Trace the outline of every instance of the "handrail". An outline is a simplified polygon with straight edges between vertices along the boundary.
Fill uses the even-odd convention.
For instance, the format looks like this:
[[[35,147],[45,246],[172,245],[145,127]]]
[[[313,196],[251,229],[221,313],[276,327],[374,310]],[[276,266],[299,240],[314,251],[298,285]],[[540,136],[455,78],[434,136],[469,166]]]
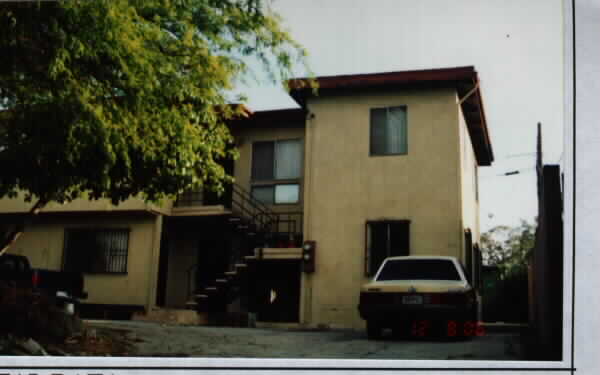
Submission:
[[[301,238],[302,228],[302,212],[285,212],[281,213],[273,212],[269,206],[253,197],[250,191],[237,184],[233,183],[231,186],[229,198],[225,197],[221,197],[222,202],[225,206],[230,208],[232,212],[248,220],[251,225],[255,226],[255,230],[268,235],[270,239],[281,238],[283,235],[297,242],[296,238]],[[176,203],[193,204],[202,203],[204,198],[202,193],[191,191],[181,196]]]
[[[200,206],[204,205],[204,195],[202,189],[197,191],[186,191],[179,195],[177,197],[173,205],[174,207],[191,206]]]
[[[256,226],[256,231],[260,231],[263,235],[268,234],[268,237],[262,237],[265,241],[265,245],[258,246],[259,248],[266,247],[298,247],[302,246],[302,212],[291,212],[277,213],[272,211],[268,206],[256,199],[247,191],[238,185],[233,184],[231,191],[231,207],[232,211],[252,221],[249,223]],[[229,263],[228,270],[231,271],[235,269],[235,265],[246,262],[245,256],[254,254],[256,243],[248,244],[248,243],[237,249],[231,249],[231,257],[228,262]],[[198,288],[206,286],[198,285],[198,279],[197,275],[199,264],[194,264],[187,269],[187,286],[188,297],[192,297]]]
[[[278,215],[270,210],[266,205],[253,197],[250,192],[249,192],[240,186],[234,183],[232,187],[232,210],[234,205],[240,210],[242,214],[248,217],[253,221],[258,221],[262,230],[268,231],[272,230],[271,226],[278,221]],[[235,198],[236,196],[240,198],[241,202],[238,202]]]

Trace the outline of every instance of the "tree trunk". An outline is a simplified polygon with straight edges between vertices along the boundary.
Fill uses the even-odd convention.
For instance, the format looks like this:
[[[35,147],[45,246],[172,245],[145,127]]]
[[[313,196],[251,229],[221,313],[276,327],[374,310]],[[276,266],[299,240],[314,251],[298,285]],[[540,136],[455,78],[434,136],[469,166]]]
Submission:
[[[22,222],[16,225],[15,229],[7,233],[0,243],[0,257],[14,244],[24,231],[26,224],[30,224],[32,220],[35,216],[39,214],[40,210],[46,205],[46,202],[39,199],[32,207],[23,219]]]

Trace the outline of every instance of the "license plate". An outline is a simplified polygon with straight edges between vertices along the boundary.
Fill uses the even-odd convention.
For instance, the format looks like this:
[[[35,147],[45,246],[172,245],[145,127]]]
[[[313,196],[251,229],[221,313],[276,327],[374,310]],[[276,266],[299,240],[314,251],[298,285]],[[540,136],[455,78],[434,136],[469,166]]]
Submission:
[[[402,299],[402,304],[407,304],[411,305],[422,304],[423,302],[423,297],[419,295],[411,295],[407,296],[403,296]]]

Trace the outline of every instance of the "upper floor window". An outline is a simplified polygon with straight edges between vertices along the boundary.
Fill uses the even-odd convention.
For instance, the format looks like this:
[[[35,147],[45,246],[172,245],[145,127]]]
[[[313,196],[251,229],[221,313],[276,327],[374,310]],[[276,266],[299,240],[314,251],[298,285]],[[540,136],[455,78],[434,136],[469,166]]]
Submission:
[[[253,143],[252,166],[252,195],[257,199],[268,204],[294,204],[299,202],[300,191],[298,180],[301,176],[302,154],[301,139],[293,139],[291,140],[265,141]]]
[[[374,108],[370,110],[370,155],[392,155],[407,154],[407,113],[405,105],[396,107]]]

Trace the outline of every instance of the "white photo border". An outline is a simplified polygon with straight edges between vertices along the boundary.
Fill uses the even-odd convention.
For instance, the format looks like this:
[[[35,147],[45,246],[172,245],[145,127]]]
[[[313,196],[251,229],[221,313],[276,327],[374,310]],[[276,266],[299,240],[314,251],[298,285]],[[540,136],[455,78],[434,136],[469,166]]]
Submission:
[[[600,72],[600,59],[598,50],[593,43],[600,17],[600,2],[596,0],[563,0],[564,48],[564,132],[565,136],[564,153],[565,157],[564,196],[564,261],[563,360],[554,362],[528,361],[457,361],[391,360],[262,359],[222,358],[183,358],[29,357],[1,357],[0,375],[27,374],[145,374],[149,373],[176,374],[287,373],[291,374],[320,373],[404,373],[415,374],[432,373],[513,372],[519,374],[534,372],[551,373],[591,374],[600,370],[594,345],[600,342],[596,331],[600,331],[600,320],[597,315],[599,303],[593,300],[593,292],[600,286],[596,276],[600,259],[595,252],[599,244],[596,226],[600,202],[594,190],[599,176],[600,154],[596,150],[600,149],[600,133],[593,127],[600,115],[597,103]],[[577,248],[579,258],[575,257]]]

